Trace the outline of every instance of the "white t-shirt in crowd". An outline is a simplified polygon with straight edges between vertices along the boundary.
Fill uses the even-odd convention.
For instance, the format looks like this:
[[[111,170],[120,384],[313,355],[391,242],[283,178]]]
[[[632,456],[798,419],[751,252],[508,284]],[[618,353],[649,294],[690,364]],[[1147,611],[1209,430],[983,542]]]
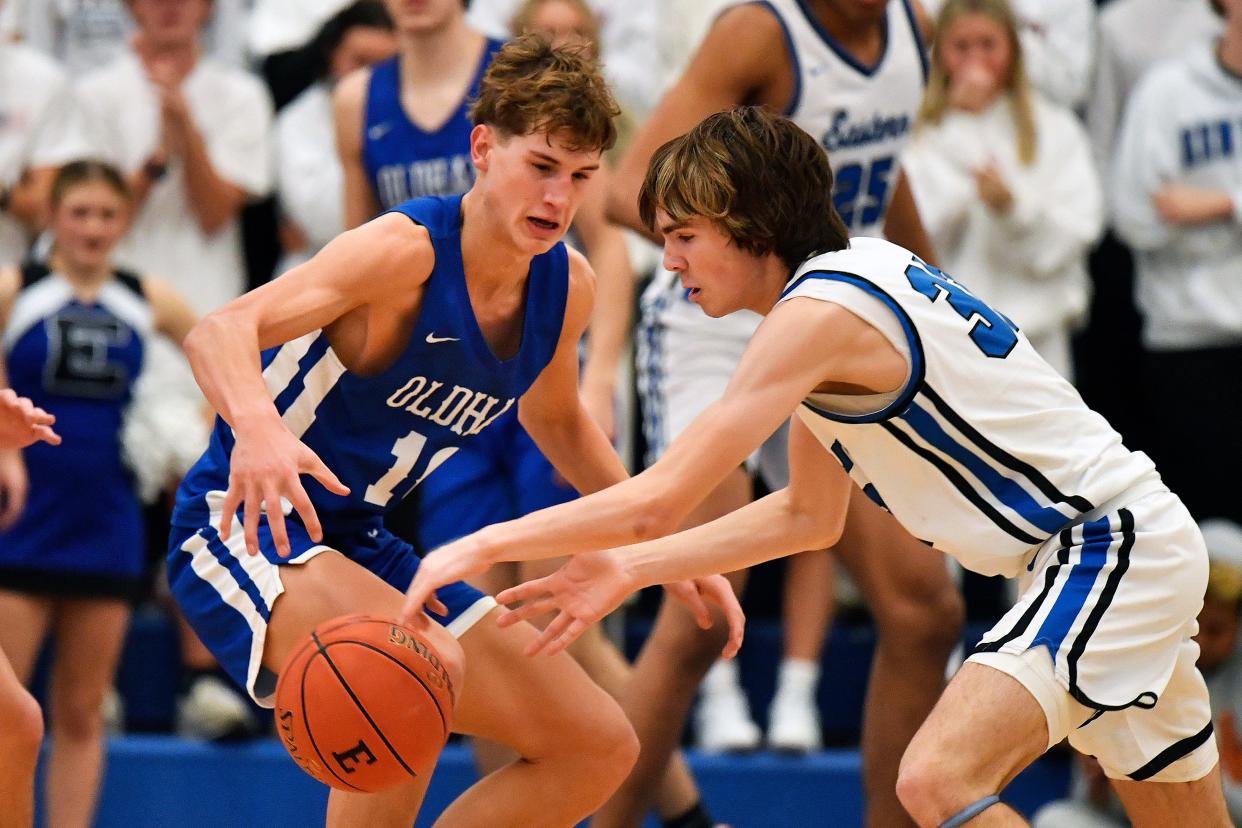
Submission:
[[[86,155],[88,150],[66,76],[52,60],[38,51],[22,44],[0,43],[0,185],[11,188],[27,169],[56,166]],[[24,255],[31,240],[22,224],[8,213],[0,213],[0,263],[9,264],[19,261]]]
[[[665,79],[660,72],[659,30],[661,11],[659,0],[586,0],[600,21],[600,52],[606,78],[618,100],[626,110],[641,115],[653,109],[664,87]],[[507,39],[511,36],[509,25],[522,0],[473,0],[468,11],[468,19],[473,26],[492,38]]]
[[[73,77],[106,65],[128,49],[135,27],[124,0],[7,0],[3,7],[0,30],[56,58]],[[214,57],[236,67],[244,66],[247,58],[245,47],[246,10],[250,0],[212,0],[212,15],[203,32],[204,49]]]
[[[305,235],[309,243],[305,256],[311,255],[344,230],[343,203],[343,173],[336,150],[330,85],[321,81],[307,89],[279,113],[276,122],[276,187],[281,210]]]
[[[1135,250],[1136,302],[1144,317],[1143,341],[1153,351],[1242,345],[1242,282],[1238,277],[1238,264],[1242,259],[1242,79],[1226,71],[1217,60],[1214,43],[1203,43],[1181,57],[1159,64],[1143,77],[1130,97],[1120,128],[1111,178],[1111,208],[1116,231]],[[1173,225],[1162,221],[1152,202],[1153,195],[1172,182],[1232,194],[1235,215],[1223,220],[1194,225]]]
[[[1123,111],[1132,89],[1144,73],[1158,62],[1182,55],[1193,46],[1210,41],[1222,32],[1224,22],[1211,9],[1207,0],[1114,0],[1104,5],[1099,14],[1094,78],[1085,109],[1085,118],[1098,162],[1103,170],[1111,160]]]
[[[127,238],[117,252],[118,261],[141,272],[155,272],[172,283],[200,314],[212,310],[242,293],[245,281],[239,222],[234,221],[210,236],[204,234],[191,212],[182,165],[175,158],[164,177],[153,184]],[[265,88],[254,76],[204,57],[184,81],[183,90],[195,123],[204,138],[212,164],[219,175],[255,197],[271,190],[271,103]],[[158,146],[160,123],[158,96],[136,55],[124,54],[107,67],[83,77],[78,89],[96,152],[130,174],[140,168]]]
[[[352,0],[254,0],[248,26],[248,44],[250,53],[259,60],[276,53],[298,48],[308,43],[318,32],[322,25],[339,12],[351,4]]]

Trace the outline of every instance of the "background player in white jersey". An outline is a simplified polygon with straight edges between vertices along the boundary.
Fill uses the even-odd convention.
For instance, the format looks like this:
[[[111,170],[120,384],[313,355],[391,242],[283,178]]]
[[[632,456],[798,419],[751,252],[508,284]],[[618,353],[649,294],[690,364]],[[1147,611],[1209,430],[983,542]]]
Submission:
[[[35,771],[43,729],[42,712],[38,704],[18,679],[4,654],[0,651],[0,718],[6,725],[0,732],[0,756],[4,757],[0,765],[0,811],[15,828],[26,828],[33,825]],[[9,388],[0,388],[0,450],[23,448],[39,440],[58,446],[60,438],[53,429],[55,418],[25,397],[20,397]]]
[[[634,543],[675,525],[707,490],[767,437],[791,411],[791,486],[706,525],[623,549],[579,555],[553,576],[502,593],[499,600],[527,602],[505,620],[560,609],[538,641],[554,651],[638,586],[710,572],[726,571],[836,542],[846,522],[852,481],[873,489],[906,528],[976,572],[1022,578],[1022,599],[987,635],[955,677],[903,757],[897,793],[920,826],[1019,825],[1023,820],[996,795],[1018,772],[1063,738],[1099,759],[1136,825],[1227,826],[1206,687],[1194,664],[1199,647],[1191,640],[1208,575],[1204,543],[1188,512],[1163,484],[1149,459],[1124,447],[1119,437],[1033,349],[1008,319],[913,253],[883,240],[852,238],[816,185],[832,181],[827,162],[813,140],[788,121],[749,107],[715,115],[656,154],[642,191],[642,215],[665,236],[665,259],[700,306],[715,317],[744,307],[766,315],[724,396],[705,411],[654,467],[606,491],[487,530],[429,555],[408,594],[407,609],[417,608],[435,585],[504,558],[560,555]]]
[[[615,219],[646,233],[636,211],[636,199],[650,155],[665,141],[684,132],[708,114],[737,104],[754,103],[788,115],[830,151],[838,178],[833,198],[853,234],[885,235],[930,258],[930,247],[896,158],[914,125],[926,70],[917,4],[904,0],[776,0],[770,3],[734,3],[716,19],[686,70],[643,127],[618,169],[609,207]],[[868,694],[863,736],[868,818],[873,825],[892,826],[906,819],[892,792],[899,754],[936,700],[937,684],[960,625],[961,602],[942,564],[861,496],[837,555],[858,584],[878,626],[879,640]],[[658,275],[644,297],[638,344],[639,387],[644,399],[645,430],[652,460],[723,390],[760,318],[746,311],[715,321],[689,302],[671,274]],[[637,685],[645,689],[626,707],[645,747],[635,772],[614,801],[621,808],[628,791],[636,810],[677,737],[698,684],[719,653],[719,639],[699,631],[686,615],[672,606],[657,619],[650,645],[637,660]],[[787,577],[787,655],[816,672],[832,594],[831,559],[822,551],[793,557]],[[699,523],[740,507],[752,498],[748,471],[739,467],[691,514],[690,523]],[[772,490],[788,481],[780,436],[759,455],[761,472]],[[875,579],[865,570],[887,554],[908,562],[906,581]],[[803,682],[803,709],[814,711],[813,682]]]

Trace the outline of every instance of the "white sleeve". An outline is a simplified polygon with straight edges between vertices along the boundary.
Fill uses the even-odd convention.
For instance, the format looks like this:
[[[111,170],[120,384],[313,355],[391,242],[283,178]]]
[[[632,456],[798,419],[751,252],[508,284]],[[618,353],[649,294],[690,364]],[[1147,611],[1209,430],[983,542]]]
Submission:
[[[1096,48],[1092,79],[1084,109],[1084,117],[1092,145],[1093,152],[1099,169],[1105,170],[1110,163],[1127,89],[1126,75],[1115,37],[1106,24],[1107,18],[1101,16]]]
[[[1163,185],[1178,175],[1178,145],[1175,122],[1169,115],[1170,105],[1176,98],[1178,90],[1170,84],[1171,72],[1150,72],[1136,87],[1123,114],[1111,171],[1110,204],[1113,223],[1120,237],[1137,250],[1149,250],[1165,246],[1172,237],[1172,229],[1156,214],[1151,198]]]
[[[920,127],[903,152],[901,166],[909,181],[922,223],[936,248],[943,251],[954,247],[968,216],[970,206],[977,198],[974,181],[963,164],[944,154],[941,141],[935,140],[935,126]]]
[[[1012,208],[997,224],[1006,235],[1005,240],[1027,264],[1027,272],[1033,276],[1058,277],[1074,264],[1081,263],[1088,249],[1099,237],[1103,229],[1104,209],[1102,188],[1084,129],[1067,109],[1045,105],[1037,108],[1039,148],[1035,175],[1024,176],[1021,183],[1011,184],[1015,201]]]
[[[207,143],[208,154],[217,174],[253,196],[263,196],[272,188],[272,153],[271,149],[272,105],[267,93],[258,81],[247,76],[246,83],[233,86],[227,112],[219,116],[219,122],[211,125],[198,124]]]
[[[509,25],[519,5],[518,0],[472,0],[467,11],[467,18],[470,25],[489,37],[495,39],[508,40],[511,36]]]
[[[67,78],[58,72],[48,75],[47,101],[39,115],[32,132],[33,141],[29,163],[31,167],[57,166],[89,155],[90,146],[87,140],[82,110]]]
[[[1091,46],[1093,38],[1094,6],[1091,0],[1028,0],[1016,4],[1021,28],[1021,45],[1028,75],[1034,85],[1052,100],[1070,108],[1080,106],[1086,94],[1091,62]]]
[[[276,123],[277,191],[282,209],[307,236],[314,248],[319,248],[343,231],[343,174],[335,149],[331,122],[315,124],[305,117],[295,101],[283,110]]]

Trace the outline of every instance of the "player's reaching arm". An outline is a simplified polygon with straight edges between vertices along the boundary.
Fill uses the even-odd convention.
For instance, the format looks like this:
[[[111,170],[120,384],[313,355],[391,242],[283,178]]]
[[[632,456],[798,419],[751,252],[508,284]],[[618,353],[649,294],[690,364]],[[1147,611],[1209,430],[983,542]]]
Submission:
[[[658,235],[644,225],[638,213],[637,202],[649,161],[657,149],[669,140],[686,132],[708,115],[744,103],[767,103],[779,111],[788,101],[774,99],[783,94],[776,91],[780,68],[788,63],[787,49],[779,19],[759,4],[745,4],[728,9],[714,22],[682,76],[666,93],[633,140],[618,166],[609,192],[608,211],[610,219],[660,242]]]
[[[322,539],[319,521],[298,476],[309,473],[330,491],[344,495],[349,491],[314,453],[286,428],[265,386],[261,372],[260,351],[333,324],[350,313],[366,314],[371,308],[397,303],[425,280],[432,268],[434,255],[425,230],[396,214],[383,216],[334,240],[310,261],[216,310],[193,328],[183,345],[198,383],[212,406],[234,430],[236,441],[230,461],[230,481],[222,509],[220,536],[227,539],[237,507],[244,507],[244,533],[249,553],[258,554],[257,528],[261,505],[272,504],[267,517],[279,553],[289,555],[289,543],[279,502],[283,496],[295,507],[313,540]]]
[[[674,530],[703,497],[740,464],[789,417],[803,398],[826,381],[878,392],[893,390],[906,380],[907,364],[881,333],[840,306],[808,299],[795,299],[778,306],[758,328],[723,397],[703,411],[674,442],[658,462],[640,474],[600,492],[511,521],[493,525],[433,552],[425,561],[440,557],[454,561],[454,567],[422,566],[408,594],[406,613],[418,611],[434,589],[456,579],[456,566],[478,571],[500,561],[541,559],[627,545],[660,536]]]
[[[789,440],[790,484],[785,488],[707,524],[655,540],[592,555],[576,557],[552,575],[510,588],[497,597],[502,604],[522,604],[498,619],[502,627],[554,611],[558,613],[526,651],[529,656],[546,648],[549,653],[559,652],[575,640],[585,628],[614,610],[628,595],[647,586],[746,568],[767,560],[812,549],[829,548],[839,540],[846,515],[852,484],[839,464],[828,456],[809,429],[796,416],[792,421]]]

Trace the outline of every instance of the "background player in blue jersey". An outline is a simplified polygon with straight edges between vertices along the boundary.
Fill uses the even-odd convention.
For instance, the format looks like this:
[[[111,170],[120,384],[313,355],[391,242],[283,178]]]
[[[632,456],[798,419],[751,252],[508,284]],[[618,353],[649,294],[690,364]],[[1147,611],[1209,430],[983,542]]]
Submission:
[[[0,324],[4,345],[4,367],[14,388],[57,416],[65,444],[55,448],[38,442],[22,451],[0,451],[0,613],[0,648],[10,656],[17,678],[28,683],[46,637],[53,633],[57,642],[50,692],[52,742],[46,789],[46,811],[50,824],[85,827],[91,823],[103,762],[103,699],[112,685],[133,602],[140,596],[147,559],[141,507],[130,470],[122,460],[121,426],[143,364],[148,340],[158,332],[179,343],[196,320],[192,310],[163,282],[116,269],[111,254],[128,227],[131,205],[128,187],[116,169],[96,162],[71,162],[58,171],[53,183],[51,225],[56,240],[48,260],[0,270]]]
[[[997,794],[1024,768],[1062,739],[1098,759],[1136,825],[1228,826],[1206,684],[1196,668],[1195,620],[1208,578],[1203,539],[1186,509],[1161,481],[1147,456],[1130,451],[1011,323],[951,278],[901,247],[879,239],[852,238],[825,194],[833,176],[817,142],[788,121],[751,106],[711,117],[655,154],[641,194],[642,215],[665,239],[665,261],[705,312],[715,317],[744,307],[765,315],[723,397],[711,405],[651,468],[619,486],[477,534],[430,554],[409,592],[407,609],[417,609],[437,584],[493,561],[633,544],[676,525],[707,490],[794,412],[790,437],[791,485],[704,526],[609,552],[578,556],[554,575],[500,594],[499,600],[528,602],[504,621],[559,609],[531,651],[556,650],[638,586],[707,572],[727,571],[834,542],[842,536],[855,486],[870,487],[907,529],[976,572],[1019,578],[1023,594],[958,671],[902,758],[896,793],[920,826],[1011,826],[1025,823]]]
[[[594,491],[626,477],[620,460],[578,402],[576,345],[591,310],[591,272],[583,259],[559,244],[603,151],[614,140],[614,105],[592,61],[529,37],[499,51],[481,84],[469,150],[478,178],[465,196],[418,199],[340,236],[310,261],[205,318],[186,343],[197,379],[221,416],[209,450],[181,484],[170,545],[168,579],[185,614],[228,672],[260,702],[269,704],[276,674],[292,647],[327,618],[361,610],[394,617],[419,563],[413,549],[383,528],[384,513],[514,405],[531,435],[576,489]],[[626,776],[637,746],[620,708],[567,657],[535,663],[520,656],[536,635],[529,627],[501,631],[493,622],[493,599],[459,582],[439,594],[453,609],[425,627],[449,662],[470,664],[454,723],[461,731],[509,746],[520,758],[489,775],[461,796],[440,819],[444,825],[571,825],[596,809]],[[355,795],[332,791],[329,824],[408,825],[419,807],[426,780],[379,794]],[[704,596],[728,603],[734,624],[741,614],[722,578],[680,589],[706,619]]]
[[[38,704],[18,679],[4,654],[0,651],[0,717],[6,724],[0,735],[0,810],[8,816],[15,828],[27,828],[33,824],[34,809],[33,800],[35,771],[43,729],[42,712]],[[32,403],[29,398],[19,396],[10,388],[0,388],[0,451],[20,449],[40,440],[56,446],[61,442],[54,429],[55,417]]]

